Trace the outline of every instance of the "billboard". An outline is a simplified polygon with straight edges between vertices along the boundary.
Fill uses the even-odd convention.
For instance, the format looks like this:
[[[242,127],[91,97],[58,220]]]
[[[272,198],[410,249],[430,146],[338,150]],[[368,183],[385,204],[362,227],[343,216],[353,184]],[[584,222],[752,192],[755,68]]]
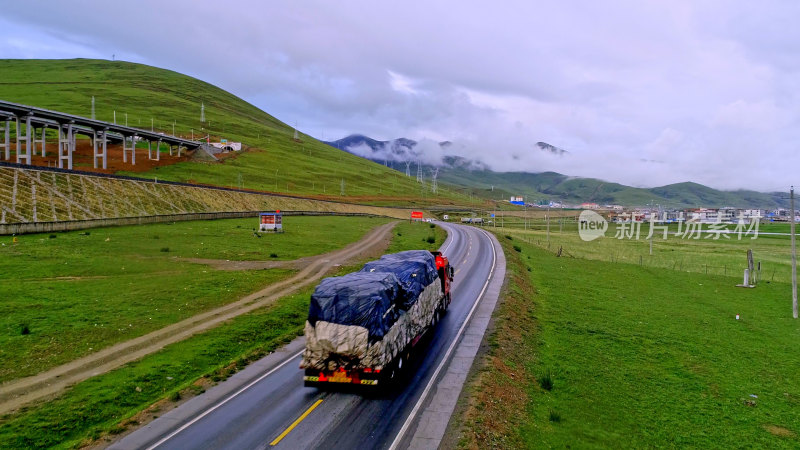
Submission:
[[[259,214],[260,218],[259,231],[263,232],[266,231],[282,231],[282,215],[279,210],[275,212],[268,212]]]
[[[423,213],[420,211],[412,211],[411,214],[411,218],[414,219],[422,219],[423,217]]]
[[[520,205],[524,205],[524,198],[521,196],[511,196],[510,198],[510,202],[511,204]]]

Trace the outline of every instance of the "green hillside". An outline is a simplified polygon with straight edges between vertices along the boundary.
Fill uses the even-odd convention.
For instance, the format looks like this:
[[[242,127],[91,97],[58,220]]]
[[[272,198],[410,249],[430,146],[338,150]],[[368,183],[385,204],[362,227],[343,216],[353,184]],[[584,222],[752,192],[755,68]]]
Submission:
[[[95,97],[96,119],[112,121],[115,110],[117,123],[127,123],[131,126],[151,129],[151,121],[155,129],[172,135],[173,122],[176,134],[188,137],[193,130],[196,137],[209,132],[214,137],[243,142],[249,149],[223,163],[185,162],[135,175],[166,180],[203,183],[279,192],[352,202],[391,204],[460,202],[465,198],[442,185],[436,196],[416,181],[383,166],[333,148],[301,133],[298,141],[293,140],[294,130],[258,108],[219,88],[194,78],[171,71],[133,63],[117,61],[74,59],[70,60],[0,60],[0,99],[89,117],[91,113],[91,96]],[[205,105],[206,124],[200,122],[201,102]]]
[[[439,180],[492,199],[504,199],[511,195],[524,195],[529,202],[561,201],[571,204],[590,202],[601,204],[617,204],[629,206],[643,206],[651,203],[669,207],[683,208],[688,207],[720,207],[724,206],[766,208],[788,207],[785,193],[765,193],[745,190],[729,191],[722,191],[692,182],[679,183],[653,188],[638,188],[591,178],[571,177],[553,172],[532,173],[520,172],[495,172],[484,170],[468,170],[460,168],[450,168],[441,170]]]

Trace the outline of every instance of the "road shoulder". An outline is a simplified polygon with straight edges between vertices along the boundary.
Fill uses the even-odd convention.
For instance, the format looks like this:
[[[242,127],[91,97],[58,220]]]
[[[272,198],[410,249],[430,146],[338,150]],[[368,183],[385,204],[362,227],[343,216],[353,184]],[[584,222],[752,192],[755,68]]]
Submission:
[[[502,248],[494,235],[488,233],[496,252],[496,261],[493,275],[451,359],[448,363],[445,371],[440,377],[417,421],[417,426],[411,437],[409,448],[416,449],[438,448],[442,445],[450,422],[468,376],[476,360],[504,284],[506,263]]]

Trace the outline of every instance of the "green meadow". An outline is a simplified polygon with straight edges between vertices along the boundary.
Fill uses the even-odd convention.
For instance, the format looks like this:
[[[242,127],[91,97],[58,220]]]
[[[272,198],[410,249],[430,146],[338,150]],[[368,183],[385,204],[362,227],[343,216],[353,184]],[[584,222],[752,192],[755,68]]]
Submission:
[[[233,301],[293,274],[294,270],[282,269],[231,271],[216,270],[206,265],[189,262],[186,258],[202,258],[240,260],[289,260],[330,252],[358,240],[374,227],[386,223],[387,219],[362,217],[317,217],[285,216],[284,221],[285,232],[278,234],[254,234],[257,218],[183,222],[106,228],[60,233],[22,235],[15,244],[10,236],[0,238],[0,272],[8,274],[0,288],[0,364],[0,381],[29,376],[119,342],[134,338],[196,314]]]
[[[791,288],[785,281],[763,282],[753,289],[737,288],[737,278],[694,271],[688,272],[618,260],[614,262],[585,253],[585,257],[558,256],[541,245],[525,233],[497,233],[508,259],[509,272],[505,298],[495,313],[496,328],[491,337],[488,361],[471,387],[470,407],[463,421],[461,446],[506,448],[599,447],[609,448],[680,447],[708,448],[757,447],[796,448],[800,442],[800,381],[796,376],[800,361],[796,347],[800,334],[800,321],[791,318]],[[703,249],[718,258],[728,244],[700,242]],[[602,244],[613,251],[628,243],[610,240]],[[559,244],[578,254],[575,245]]]

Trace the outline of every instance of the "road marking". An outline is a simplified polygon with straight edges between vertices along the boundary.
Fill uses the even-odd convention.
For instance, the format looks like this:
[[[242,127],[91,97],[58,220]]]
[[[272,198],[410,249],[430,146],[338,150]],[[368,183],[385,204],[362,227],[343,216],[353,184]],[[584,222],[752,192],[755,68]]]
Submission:
[[[278,370],[291,361],[301,355],[304,351],[300,351],[289,358],[268,372],[264,374],[235,393],[213,407],[207,410],[202,414],[185,424],[175,431],[160,440],[153,445],[147,448],[147,450],[151,450],[156,448],[175,436],[192,425],[228,402],[262,380]]]
[[[483,230],[478,230],[486,235],[490,240],[493,256],[492,266],[486,282],[481,291],[467,317],[461,326],[455,338],[451,344],[441,362],[431,377],[422,394],[389,448],[391,450],[396,450],[415,417],[418,413],[430,390],[437,378],[442,368],[448,361],[450,355],[454,349],[482,298],[492,278],[496,265],[496,250],[489,234]]]
[[[319,399],[310,407],[284,431],[274,440],[270,444],[270,446],[275,446],[299,424],[318,406],[322,403],[323,399]]]

